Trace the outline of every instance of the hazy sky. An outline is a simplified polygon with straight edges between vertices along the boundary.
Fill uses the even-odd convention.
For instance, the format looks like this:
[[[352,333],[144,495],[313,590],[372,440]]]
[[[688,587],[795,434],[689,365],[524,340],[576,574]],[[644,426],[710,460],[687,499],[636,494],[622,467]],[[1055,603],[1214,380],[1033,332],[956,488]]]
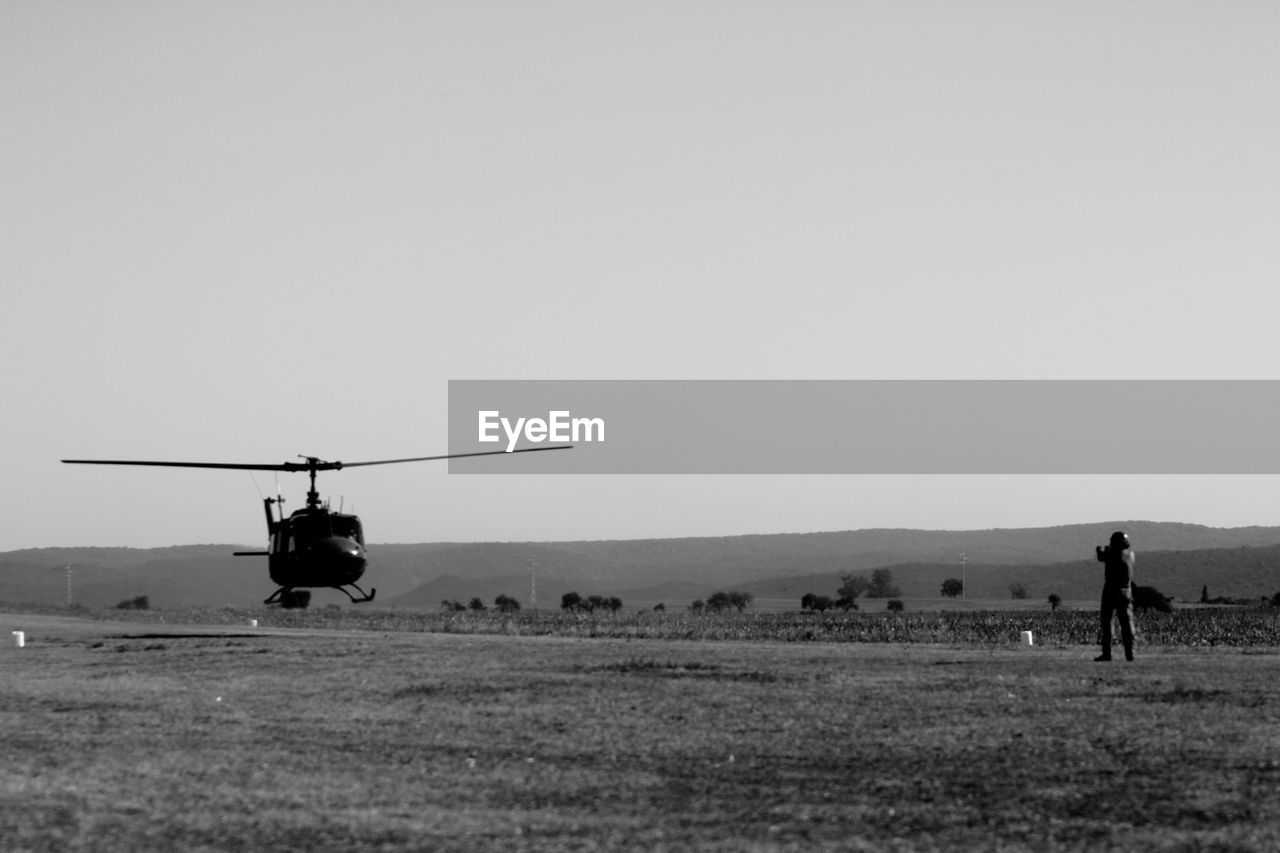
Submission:
[[[8,2],[0,5],[0,345],[4,424],[0,548],[262,541],[260,494],[276,490],[271,474],[61,466],[65,456],[281,462],[302,454],[354,461],[445,452],[448,379],[1276,378],[1280,210],[1280,6],[1271,2],[322,2]],[[581,539],[891,527],[1015,527],[1134,517],[1237,526],[1278,522],[1280,483],[1275,477],[468,477],[425,463],[331,473],[320,487],[363,515],[371,541]],[[282,478],[290,509],[302,506],[303,477]]]

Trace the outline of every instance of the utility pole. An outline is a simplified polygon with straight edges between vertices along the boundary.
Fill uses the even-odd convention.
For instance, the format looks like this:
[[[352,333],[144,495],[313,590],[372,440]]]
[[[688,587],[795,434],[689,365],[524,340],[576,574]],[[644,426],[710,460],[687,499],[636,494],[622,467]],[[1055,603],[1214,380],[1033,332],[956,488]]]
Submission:
[[[529,561],[531,578],[530,595],[530,609],[536,612],[536,562],[532,557]]]
[[[966,552],[962,550],[960,557],[961,557],[961,562],[962,576],[961,580],[962,584],[962,593],[961,591],[962,602],[967,597],[967,587],[965,577],[966,562],[967,562]]]
[[[72,567],[69,563],[65,568],[66,572],[66,608],[69,610],[72,604]]]

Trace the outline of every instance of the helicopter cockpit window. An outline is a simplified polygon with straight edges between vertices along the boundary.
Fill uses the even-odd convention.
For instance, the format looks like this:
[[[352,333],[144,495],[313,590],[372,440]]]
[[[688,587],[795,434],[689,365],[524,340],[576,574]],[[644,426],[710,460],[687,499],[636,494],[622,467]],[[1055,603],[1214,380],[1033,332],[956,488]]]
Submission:
[[[293,524],[293,537],[299,548],[304,543],[327,537],[330,533],[327,519],[321,516],[311,516],[313,517],[297,518]]]
[[[360,525],[357,519],[353,518],[333,517],[332,521],[333,535],[355,540],[356,541],[362,543],[362,533]]]

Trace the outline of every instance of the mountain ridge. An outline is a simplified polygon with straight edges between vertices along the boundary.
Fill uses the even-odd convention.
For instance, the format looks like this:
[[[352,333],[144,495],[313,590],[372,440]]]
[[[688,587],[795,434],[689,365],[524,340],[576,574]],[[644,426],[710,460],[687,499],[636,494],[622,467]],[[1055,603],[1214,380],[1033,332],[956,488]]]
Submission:
[[[1047,577],[1045,566],[1063,565],[1061,585],[1083,595],[1054,590],[1067,598],[1096,596],[1093,545],[1105,543],[1113,529],[1128,530],[1139,556],[1139,577],[1184,600],[1208,584],[1213,595],[1260,595],[1268,589],[1239,589],[1266,581],[1274,553],[1250,555],[1247,572],[1234,571],[1223,555],[1201,555],[1199,571],[1171,557],[1150,561],[1155,554],[1280,546],[1280,526],[1211,527],[1183,522],[1111,521],[1032,528],[993,528],[959,531],[894,528],[723,536],[546,542],[428,543],[370,544],[370,566],[361,582],[380,589],[378,603],[406,607],[437,607],[442,598],[490,601],[496,593],[510,594],[527,604],[531,581],[535,580],[539,606],[557,605],[564,591],[638,598],[664,591],[681,595],[724,588],[793,594],[801,577],[834,577],[890,566],[902,587],[930,598],[939,596],[939,574],[959,577],[961,553],[965,553],[970,595],[1008,596],[1008,583],[1020,582],[1035,596]],[[274,591],[264,558],[235,558],[230,553],[245,546],[200,544],[149,548],[40,547],[0,553],[0,576],[6,581],[0,599],[61,605],[67,597],[67,565],[71,565],[71,601],[101,607],[146,594],[155,606],[254,606]],[[339,591],[316,590],[312,606],[347,602]],[[1190,591],[1184,588],[1196,571],[1209,574]],[[1167,590],[1157,580],[1162,571],[1168,573]],[[824,595],[835,589],[800,589]]]

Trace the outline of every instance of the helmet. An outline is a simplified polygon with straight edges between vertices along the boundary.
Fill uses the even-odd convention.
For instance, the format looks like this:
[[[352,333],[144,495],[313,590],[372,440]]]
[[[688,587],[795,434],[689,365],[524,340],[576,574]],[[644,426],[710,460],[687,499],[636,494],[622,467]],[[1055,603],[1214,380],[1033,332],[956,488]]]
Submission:
[[[1121,531],[1116,531],[1111,535],[1110,540],[1111,546],[1123,549],[1127,549],[1131,546],[1129,540],[1125,532]]]

